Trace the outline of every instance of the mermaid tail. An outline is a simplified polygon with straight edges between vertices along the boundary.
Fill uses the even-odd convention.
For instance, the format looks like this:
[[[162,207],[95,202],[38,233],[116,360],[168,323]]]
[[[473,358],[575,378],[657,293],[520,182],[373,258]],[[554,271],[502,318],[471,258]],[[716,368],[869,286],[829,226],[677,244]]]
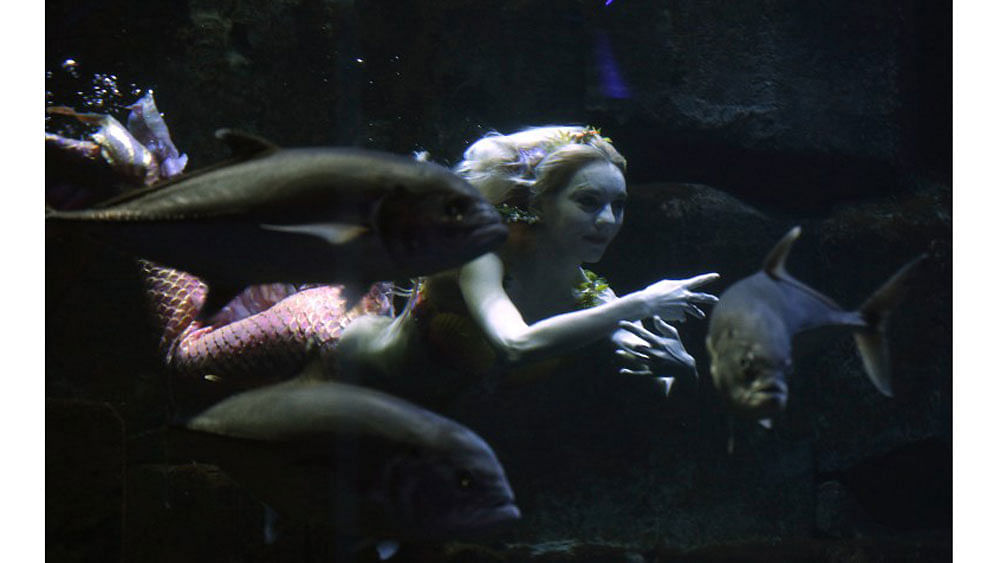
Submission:
[[[310,349],[318,348],[326,364],[331,365],[327,358],[346,326],[362,314],[392,315],[390,283],[375,283],[371,289],[355,306],[348,310],[342,285],[326,285],[297,288],[289,284],[272,284],[248,287],[208,324],[197,319],[208,288],[201,280],[189,274],[142,260],[140,264],[145,280],[147,297],[160,333],[160,349],[166,364],[180,376],[202,378],[209,374],[215,381],[237,377],[249,382],[267,383],[287,378],[301,370]]]

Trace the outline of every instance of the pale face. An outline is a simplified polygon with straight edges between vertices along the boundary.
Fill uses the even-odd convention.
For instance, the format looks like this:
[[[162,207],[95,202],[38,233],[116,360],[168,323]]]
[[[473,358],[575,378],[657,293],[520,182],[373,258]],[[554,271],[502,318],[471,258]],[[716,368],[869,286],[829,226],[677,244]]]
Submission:
[[[623,221],[624,206],[627,194],[624,176],[617,167],[606,161],[594,161],[582,167],[571,176],[565,188],[550,196],[542,199],[539,205],[543,220],[544,229],[541,235],[554,250],[562,255],[571,256],[583,263],[590,263],[599,261],[608,245],[618,233]]]

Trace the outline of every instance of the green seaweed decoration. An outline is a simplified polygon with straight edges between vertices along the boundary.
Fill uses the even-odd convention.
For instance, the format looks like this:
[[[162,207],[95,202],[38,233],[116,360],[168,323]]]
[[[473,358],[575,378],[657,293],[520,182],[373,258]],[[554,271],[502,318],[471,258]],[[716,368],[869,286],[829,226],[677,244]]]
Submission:
[[[506,203],[496,205],[496,208],[500,215],[504,223],[510,224],[513,223],[519,223],[532,224],[537,223],[540,219],[537,215]]]
[[[594,307],[603,303],[602,294],[611,288],[606,279],[589,270],[581,268],[585,278],[574,290],[574,294],[576,298],[577,304],[582,309]]]

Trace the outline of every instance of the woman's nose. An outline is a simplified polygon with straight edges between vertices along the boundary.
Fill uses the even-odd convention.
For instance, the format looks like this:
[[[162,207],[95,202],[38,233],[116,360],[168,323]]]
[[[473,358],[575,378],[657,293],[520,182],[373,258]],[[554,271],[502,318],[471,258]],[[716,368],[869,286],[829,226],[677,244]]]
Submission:
[[[612,204],[608,204],[603,206],[598,215],[596,220],[597,224],[615,224],[617,220],[613,209],[611,205]]]

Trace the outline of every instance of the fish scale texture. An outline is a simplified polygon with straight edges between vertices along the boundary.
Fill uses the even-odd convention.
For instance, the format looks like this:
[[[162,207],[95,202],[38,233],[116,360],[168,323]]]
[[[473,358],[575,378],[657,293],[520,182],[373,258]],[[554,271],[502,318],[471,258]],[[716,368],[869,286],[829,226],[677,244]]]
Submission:
[[[383,282],[376,283],[355,306],[347,310],[342,286],[332,285],[312,286],[299,290],[287,284],[271,284],[247,288],[213,319],[211,324],[198,320],[198,314],[205,301],[207,287],[198,277],[141,259],[139,264],[145,280],[148,298],[161,336],[159,344],[167,365],[180,376],[189,377],[239,378],[249,385],[287,378],[301,371],[310,348],[318,349],[326,366],[331,366],[330,356],[345,327],[364,314],[392,315],[391,285]]]

